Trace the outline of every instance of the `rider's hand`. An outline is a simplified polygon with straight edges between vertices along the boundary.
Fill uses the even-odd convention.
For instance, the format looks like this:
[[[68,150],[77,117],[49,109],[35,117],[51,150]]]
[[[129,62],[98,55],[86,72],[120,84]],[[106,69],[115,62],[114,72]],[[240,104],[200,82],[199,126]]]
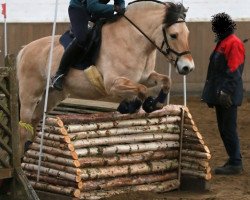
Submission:
[[[125,7],[122,7],[118,5],[114,5],[114,11],[117,12],[118,15],[123,15],[124,14],[126,10]]]

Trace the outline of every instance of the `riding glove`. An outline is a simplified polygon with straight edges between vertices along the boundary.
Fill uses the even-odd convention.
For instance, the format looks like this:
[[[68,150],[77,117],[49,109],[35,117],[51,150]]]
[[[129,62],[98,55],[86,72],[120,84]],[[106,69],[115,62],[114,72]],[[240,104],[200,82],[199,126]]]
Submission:
[[[220,91],[219,100],[220,105],[225,108],[227,109],[231,107],[232,105],[232,101],[230,95],[222,91]]]
[[[124,14],[126,10],[125,7],[118,5],[114,5],[114,11],[117,12],[118,15],[123,15]]]

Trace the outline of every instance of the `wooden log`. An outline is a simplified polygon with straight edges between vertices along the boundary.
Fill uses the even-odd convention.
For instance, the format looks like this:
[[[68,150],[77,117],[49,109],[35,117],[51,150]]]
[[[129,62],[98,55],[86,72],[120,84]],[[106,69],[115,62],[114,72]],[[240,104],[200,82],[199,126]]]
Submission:
[[[48,117],[47,119],[46,117],[45,124],[50,126],[61,127],[61,128],[65,126],[64,125],[60,118],[58,117]]]
[[[80,190],[78,189],[76,189],[72,187],[65,187],[55,186],[50,184],[37,182],[31,181],[31,185],[32,185],[34,189],[40,190],[44,191],[53,192],[60,194],[68,195],[78,198],[80,197]]]
[[[67,128],[68,133],[70,133],[82,131],[90,131],[104,129],[118,128],[122,128],[134,126],[146,126],[164,124],[172,124],[177,122],[180,121],[180,117],[178,116],[167,116],[169,117],[164,117],[148,119],[137,119],[121,120],[105,122],[101,122],[85,124],[76,124],[68,125]]]
[[[184,106],[178,105],[168,105],[163,108],[163,109],[155,111],[151,113],[145,113],[145,112],[141,110],[140,112],[133,114],[121,114],[117,112],[99,113],[92,114],[86,115],[78,115],[80,114],[72,115],[61,115],[60,118],[63,122],[65,125],[72,124],[82,124],[92,122],[110,121],[121,120],[133,119],[144,118],[152,118],[166,116],[171,115],[175,116],[180,114],[180,109]]]
[[[70,133],[69,136],[71,139],[72,140],[77,140],[81,139],[97,137],[114,136],[128,134],[135,134],[149,132],[162,132],[175,133],[179,133],[180,131],[180,129],[178,125],[172,124],[160,124],[160,125],[140,126],[134,126],[123,128],[116,128],[99,130],[91,131],[81,131],[81,126],[78,127],[78,130],[75,126],[74,130],[79,132]]]
[[[46,161],[59,164],[66,165],[66,166],[79,167],[80,165],[79,161],[78,160],[74,160],[60,157],[57,156],[44,153],[43,152],[42,159],[44,161]],[[28,150],[25,155],[28,157],[35,158],[33,159],[38,159],[39,157],[39,152],[37,151],[32,150]]]
[[[126,175],[147,174],[158,172],[160,172],[177,169],[178,165],[178,161],[176,159],[172,160],[165,160],[155,161],[144,163],[140,163],[128,165],[115,166],[111,166],[96,168],[82,168],[82,174],[80,175],[83,181],[84,180],[94,179],[101,178],[108,178]]]
[[[191,130],[195,132],[198,132],[198,128],[194,125],[184,124],[183,128],[184,126],[184,129]]]
[[[69,150],[68,145],[67,143],[63,143],[56,141],[51,140],[43,139],[43,146],[46,146],[60,149]],[[36,144],[39,145],[41,144],[41,138],[37,137],[36,136],[33,142]]]
[[[200,138],[194,137],[192,135],[192,137],[185,135],[184,134],[183,141],[183,142],[196,144],[200,144],[205,145],[205,143],[203,139],[198,139]]]
[[[43,139],[53,140],[51,141],[56,141],[64,143],[70,143],[70,141],[71,141],[69,136],[67,135],[61,135],[50,133],[44,132],[43,137],[45,138]],[[42,136],[42,132],[38,132],[37,135],[39,137],[41,137]]]
[[[193,137],[197,138],[201,140],[203,139],[202,134],[201,136],[200,132],[196,131],[198,132],[195,132],[191,130],[185,130],[184,133],[185,136]]]
[[[187,175],[191,175],[196,177],[203,178],[206,180],[210,180],[212,176],[211,177],[211,173],[206,173],[199,171],[187,169],[183,168],[182,170],[181,168],[181,173]]]
[[[78,157],[75,151],[69,151],[69,150],[67,151],[56,148],[45,146],[43,146],[43,152],[56,156],[71,158],[75,159],[76,161],[78,158]],[[29,148],[33,150],[38,151],[40,150],[40,145],[35,143],[32,143]]]
[[[150,133],[157,132],[180,133],[179,132],[179,126],[177,125],[169,124],[167,124],[165,125],[144,126],[131,127],[123,128],[116,128],[104,130],[88,131],[78,132],[74,133],[70,133],[69,136],[71,140],[71,141],[89,138],[104,137],[116,136],[121,135],[136,134],[150,132]]]
[[[182,161],[181,166],[186,169],[201,171],[205,173],[206,173],[206,174],[211,172],[211,168],[208,166],[209,167],[204,167],[197,164],[191,163],[184,161]]]
[[[88,191],[100,189],[104,190],[108,190],[113,189],[119,187],[130,186],[135,185],[148,184],[156,182],[160,182],[169,180],[176,179],[177,177],[177,172],[169,172],[167,173],[159,174],[141,175],[125,177],[121,177],[108,179],[100,179],[92,181],[84,181],[83,184],[81,191]]]
[[[194,151],[187,149],[183,149],[181,152],[183,153],[181,154],[192,157],[196,157],[204,159],[208,159],[208,161],[211,157],[211,154],[209,153]]]
[[[168,159],[177,158],[178,154],[178,150],[165,150],[161,151],[149,151],[140,153],[124,154],[119,155],[119,154],[116,155],[112,157],[102,157],[104,156],[98,157],[84,157],[79,159],[80,165],[81,168],[86,167],[102,166],[113,165],[117,165],[135,163],[143,162],[151,160],[156,160],[168,158]]]
[[[136,143],[141,142],[158,141],[162,141],[166,140],[171,141],[177,141],[179,140],[179,136],[178,134],[162,133],[142,133],[144,134],[128,135],[115,136],[98,138],[87,139],[77,140],[72,142],[72,143],[75,148],[76,149],[88,147],[94,147],[102,145],[111,145],[125,143]]]
[[[186,149],[197,151],[208,153],[210,154],[210,150],[209,149],[206,145],[198,144],[187,143],[183,143],[183,148]]]
[[[63,178],[67,180],[78,182],[82,181],[81,180],[81,177],[77,175],[70,174],[59,170],[52,169],[45,167],[41,166],[40,168],[40,172],[48,175],[56,177]],[[24,170],[33,171],[37,171],[38,169],[38,165],[36,165],[28,163],[22,163],[21,166]]]
[[[41,166],[48,168],[55,169],[55,170],[64,171],[71,174],[75,175],[79,175],[81,174],[81,170],[78,168],[67,166],[59,164],[51,163],[52,162],[41,161]],[[32,158],[23,157],[23,162],[33,164],[38,165],[38,160],[36,160]]]
[[[49,133],[53,133],[61,135],[67,135],[68,134],[66,129],[64,128],[66,127],[61,127],[49,126],[45,126],[44,131],[45,132]]]
[[[80,159],[80,157],[82,157],[90,155],[92,156],[95,155],[114,155],[122,153],[133,153],[140,152],[151,151],[162,150],[170,148],[175,148],[179,146],[179,142],[173,141],[163,141],[161,142],[141,143],[132,144],[122,145],[116,145],[105,147],[98,147],[88,148],[76,149],[76,153]]]
[[[183,162],[185,161],[190,163],[194,163],[201,166],[205,167],[209,167],[209,163],[207,159],[196,158],[194,157],[182,156],[182,160]]]
[[[53,185],[61,186],[66,187],[72,187],[80,189],[84,188],[83,187],[83,183],[81,182],[77,182],[79,183],[75,182],[66,180],[68,181],[63,180],[65,179],[60,179],[49,176],[43,175],[39,175],[39,181],[42,182],[47,183]],[[30,180],[36,181],[37,179],[37,173],[27,172],[26,170],[25,174],[28,178]]]
[[[71,151],[75,151],[74,146],[72,144],[57,142],[59,141],[55,141],[44,139],[43,140],[43,144],[44,146],[48,146],[50,147],[62,149],[66,150],[66,149]],[[34,142],[35,143],[40,145],[41,143],[41,139],[39,137],[35,137]]]
[[[185,117],[184,120],[184,124],[196,126],[194,120],[191,118],[189,118]]]
[[[129,187],[124,187],[121,189],[110,190],[106,190],[98,191],[98,190],[91,192],[81,192],[79,199],[94,200],[101,199],[111,197],[111,196],[125,193],[142,191],[153,192],[164,192],[171,191],[180,187],[180,182],[176,179],[168,181],[155,183],[153,184],[146,184],[137,186]]]

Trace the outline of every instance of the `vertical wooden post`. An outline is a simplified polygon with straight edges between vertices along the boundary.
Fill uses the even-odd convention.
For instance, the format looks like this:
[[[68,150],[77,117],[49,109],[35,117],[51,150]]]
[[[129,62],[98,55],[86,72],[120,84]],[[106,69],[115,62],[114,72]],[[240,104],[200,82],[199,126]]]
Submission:
[[[12,142],[11,140],[12,146],[12,156],[11,161],[12,159],[12,165],[13,169],[17,169],[16,168],[21,166],[21,161],[19,149],[19,144],[20,138],[18,132],[19,113],[18,100],[18,90],[16,77],[15,60],[15,56],[13,55],[7,55],[5,58],[5,65],[9,70],[9,77],[8,84],[10,95],[9,103],[10,113],[10,127],[12,135]],[[18,199],[17,188],[17,181],[14,177],[12,183],[12,196],[14,199]]]
[[[181,181],[181,170],[182,154],[182,149],[184,129],[184,123],[185,111],[182,107],[181,109],[181,115],[180,130],[179,146],[179,155],[178,164],[179,162],[178,171],[178,179],[180,183]]]

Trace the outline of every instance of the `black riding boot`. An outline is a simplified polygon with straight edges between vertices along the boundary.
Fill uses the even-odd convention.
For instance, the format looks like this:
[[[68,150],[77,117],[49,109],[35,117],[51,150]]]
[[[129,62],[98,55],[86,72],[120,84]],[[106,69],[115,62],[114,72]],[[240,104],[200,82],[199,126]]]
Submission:
[[[69,45],[66,49],[61,59],[59,67],[54,77],[52,77],[52,87],[56,89],[57,90],[62,91],[63,87],[62,88],[63,81],[63,77],[68,73],[69,69],[69,67],[77,62],[81,56],[85,53],[85,49],[81,46],[78,44],[76,39],[74,39]]]

